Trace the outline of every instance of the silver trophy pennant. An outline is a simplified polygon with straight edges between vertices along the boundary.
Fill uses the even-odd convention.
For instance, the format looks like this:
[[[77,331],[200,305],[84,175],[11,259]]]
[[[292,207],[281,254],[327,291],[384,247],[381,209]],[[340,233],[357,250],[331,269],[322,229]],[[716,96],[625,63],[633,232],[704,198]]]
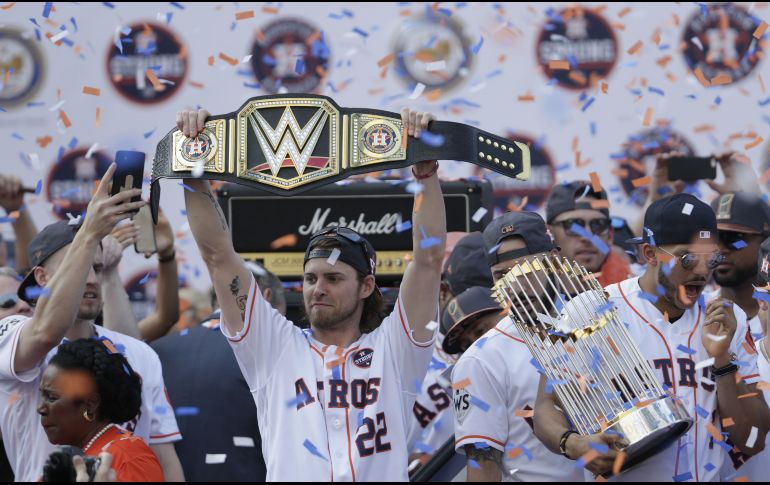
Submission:
[[[642,356],[596,278],[579,264],[554,256],[538,256],[518,264],[494,286],[494,295],[512,319],[547,379],[547,392],[554,392],[574,429],[585,436],[603,432],[617,434],[625,459],[622,470],[626,470],[664,449],[689,430],[693,422],[680,400],[666,392],[656,378],[647,360]]]

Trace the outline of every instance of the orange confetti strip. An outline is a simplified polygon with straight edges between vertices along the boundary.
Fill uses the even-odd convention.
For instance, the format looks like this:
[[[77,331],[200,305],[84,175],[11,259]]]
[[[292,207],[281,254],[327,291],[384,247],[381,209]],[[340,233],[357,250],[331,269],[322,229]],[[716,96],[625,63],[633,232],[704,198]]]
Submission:
[[[503,316],[508,314],[508,312],[512,307],[512,302],[508,302],[505,307],[506,308],[503,308],[499,315]]]
[[[630,47],[627,51],[628,55],[633,55],[640,51],[643,45],[643,41],[638,41]]]
[[[8,213],[8,217],[12,218],[13,219],[17,219],[21,216],[20,211],[16,210],[14,211],[10,211],[12,212]]]
[[[711,79],[711,85],[713,86],[724,85],[729,84],[733,82],[733,79],[727,74],[722,74],[718,75]]]
[[[722,426],[723,428],[727,428],[735,425],[735,423],[733,419],[731,418],[725,418],[723,419],[722,420]]]
[[[434,101],[438,100],[441,96],[442,94],[442,90],[437,88],[429,91],[425,92],[425,98],[429,101]]]
[[[765,32],[768,28],[768,24],[766,21],[762,21],[761,23],[756,29],[753,34],[753,37],[757,39],[758,41],[763,36]]]
[[[764,141],[763,137],[759,136],[758,136],[751,142],[745,145],[744,144],[744,149],[748,150],[757,146],[763,142]]]
[[[263,13],[273,14],[277,14],[279,13],[279,9],[274,7],[265,6],[261,8]]]
[[[524,451],[519,447],[515,447],[517,448],[512,448],[508,453],[509,458],[514,459],[521,455]]]
[[[741,395],[740,395],[736,398],[740,399],[743,399],[748,398],[755,397],[759,395],[757,392],[752,392],[754,393],[748,393]]]
[[[593,191],[597,193],[601,192],[602,188],[601,182],[599,176],[597,172],[591,172],[589,175],[591,182]]]
[[[549,69],[554,70],[569,70],[570,68],[569,62],[565,60],[550,60],[549,63]]]
[[[452,384],[451,386],[453,390],[458,390],[463,389],[467,387],[471,384],[471,382],[469,378],[467,378]]]
[[[618,13],[618,17],[622,18],[623,17],[629,13],[630,13],[632,9],[629,7],[625,7]]]
[[[297,245],[298,241],[298,236],[295,234],[287,234],[272,241],[270,245],[271,249],[278,249],[284,247],[293,247]]]
[[[656,64],[665,69],[668,64],[673,58],[671,55],[666,55],[656,60]]]
[[[745,351],[750,355],[756,354],[756,352],[754,348],[746,342],[743,342],[742,345]]]
[[[112,353],[115,354],[119,353],[118,351],[110,341],[105,339],[101,341],[104,346]]]
[[[614,341],[611,337],[607,337],[608,342],[610,345],[610,346],[614,353],[615,353],[620,356],[620,352]]]
[[[719,441],[719,442],[723,441],[723,437],[719,430],[711,423],[707,423],[706,428],[710,434],[711,434],[715,441]]]
[[[253,10],[248,10],[246,11],[237,12],[236,11],[235,16],[236,21],[245,20],[245,19],[254,18],[255,15]]]
[[[607,94],[608,92],[608,83],[604,82],[602,82],[601,85],[601,90],[603,94]]]
[[[421,207],[423,199],[423,193],[421,192],[416,195],[414,205],[414,209],[413,211],[415,214],[418,213]]]
[[[237,65],[238,64],[238,60],[227,55],[221,52],[220,52],[218,56],[219,58],[220,59],[224,61],[233,66]]]
[[[36,138],[36,143],[42,148],[44,148],[54,140],[51,136],[45,135],[47,136]]]
[[[648,185],[652,182],[651,176],[645,176],[632,180],[632,185],[636,188]]]
[[[62,110],[59,111],[59,116],[61,120],[65,127],[65,128],[69,128],[72,124],[69,119],[66,113]]]
[[[622,470],[624,464],[626,459],[626,454],[624,451],[620,451],[616,456],[613,465],[613,475],[618,476]]]
[[[198,89],[202,89],[204,88],[204,84],[200,83],[201,82],[189,81],[189,85],[193,87]]]
[[[4,10],[8,10],[14,6],[17,2],[10,2],[10,3],[0,6],[0,9]]]
[[[580,166],[580,161],[581,153],[580,151],[576,151],[575,154],[575,166],[578,167]]]
[[[151,83],[155,91],[161,91],[165,90],[165,87],[162,83],[161,84],[153,69],[147,69],[145,73],[148,79]]]
[[[758,381],[756,384],[756,388],[759,390],[766,391],[770,391],[770,383],[763,381]]]
[[[377,62],[377,67],[382,68],[391,63],[395,58],[395,55],[396,54],[392,53],[387,55],[382,58]]]
[[[656,29],[653,35],[652,40],[655,44],[659,46],[661,41],[661,38],[660,29]]]
[[[647,127],[650,126],[652,120],[653,112],[653,108],[650,107],[646,109],[643,121],[643,126]]]
[[[581,393],[585,394],[587,392],[588,388],[587,384],[586,379],[585,377],[581,375],[582,376],[578,376],[578,381]]]
[[[212,55],[208,57],[208,64],[209,66],[213,66],[215,61],[215,57]]]
[[[760,89],[763,94],[765,93],[766,89],[765,90],[765,85],[762,77],[761,74],[758,73],[758,80],[760,85]]]
[[[714,125],[708,124],[704,124],[698,126],[694,128],[695,133],[697,133],[710,132],[714,130]]]
[[[84,94],[98,96],[100,96],[100,90],[101,89],[92,87],[86,86],[84,86],[82,92]]]
[[[590,449],[590,450],[580,457],[583,462],[584,466],[586,466],[596,458],[600,455],[598,451],[594,449]]]
[[[709,82],[705,77],[700,67],[699,67],[695,69],[694,74],[697,80],[705,87],[710,87],[711,84]]]
[[[534,410],[528,409],[519,409],[521,410],[516,410],[514,414],[516,417],[525,418],[532,418],[534,415]]]
[[[527,95],[521,95],[517,97],[518,101],[523,102],[530,102],[535,101],[535,99],[534,95],[530,94],[525,94]]]
[[[96,109],[95,120],[95,127],[98,128],[100,127],[101,117],[101,108],[97,107]]]
[[[571,71],[568,77],[571,80],[582,86],[584,86],[587,84],[587,80],[585,76],[582,72],[575,71]]]
[[[739,476],[734,479],[735,482],[749,482],[749,477],[747,476]]]
[[[609,200],[603,199],[599,199],[601,200],[592,200],[590,204],[592,208],[592,209],[596,210],[609,209],[610,205]]]

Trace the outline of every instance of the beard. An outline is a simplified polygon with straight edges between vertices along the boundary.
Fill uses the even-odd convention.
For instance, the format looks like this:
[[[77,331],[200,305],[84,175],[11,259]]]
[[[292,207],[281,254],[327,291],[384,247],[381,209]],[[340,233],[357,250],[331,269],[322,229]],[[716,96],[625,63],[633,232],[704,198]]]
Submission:
[[[726,275],[722,275],[717,271],[714,272],[714,279],[719,286],[730,288],[739,286],[747,282],[756,282],[758,272],[756,265],[752,265],[752,266],[745,268],[734,267],[734,270]]]
[[[96,301],[90,302],[83,301],[79,307],[77,316],[76,318],[80,320],[92,321],[96,319],[101,312],[102,308],[102,303],[101,299]]]
[[[306,309],[312,327],[318,328],[324,330],[333,329],[349,319],[358,311],[363,304],[363,300],[356,300],[350,307],[332,310],[328,307],[321,307],[321,311],[311,309],[309,313]]]

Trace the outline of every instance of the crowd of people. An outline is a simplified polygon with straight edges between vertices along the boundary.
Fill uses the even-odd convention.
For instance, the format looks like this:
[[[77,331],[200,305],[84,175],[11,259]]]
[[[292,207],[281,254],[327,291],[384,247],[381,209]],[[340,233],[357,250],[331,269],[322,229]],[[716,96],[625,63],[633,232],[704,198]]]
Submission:
[[[212,282],[210,316],[181,309],[173,229],[162,213],[156,228],[158,297],[154,311],[137,322],[119,272],[122,254],[139,236],[130,217],[145,204],[136,189],[109,195],[115,165],[104,174],[81,222],[60,221],[38,230],[25,207],[21,180],[10,174],[0,175],[0,207],[15,213],[15,268],[0,266],[0,428],[5,456],[4,478],[25,481],[406,481],[449,445],[466,460],[460,477],[472,481],[585,481],[604,477],[619,481],[769,481],[770,453],[766,448],[770,426],[770,339],[765,338],[770,314],[770,205],[758,184],[738,183],[732,175],[752,168],[729,153],[718,158],[726,183],[709,182],[717,197],[704,201],[668,180],[664,154],[656,164],[646,206],[631,225],[612,215],[607,193],[593,181],[566,181],[553,187],[541,215],[523,210],[500,214],[480,232],[465,234],[450,248],[437,161],[419,162],[411,170],[419,189],[412,216],[413,250],[393,308],[388,308],[376,280],[377,252],[365,237],[346,227],[329,226],[313,235],[305,251],[302,298],[309,329],[288,320],[283,282],[257,263],[243,260],[234,248],[227,222],[208,181],[185,179],[186,218]],[[696,423],[674,443],[621,474],[623,437],[604,431],[591,435],[579,433],[527,345],[515,318],[532,308],[502,309],[491,288],[514,269],[542,257],[563,257],[584,267],[600,284],[654,378],[685,406]],[[191,139],[201,131],[209,114],[204,110],[179,112],[177,127]],[[401,116],[408,135],[420,138],[434,116],[404,109]],[[582,302],[580,294],[571,294],[568,306]],[[570,309],[551,308],[553,318]],[[535,291],[525,299],[545,296]]]

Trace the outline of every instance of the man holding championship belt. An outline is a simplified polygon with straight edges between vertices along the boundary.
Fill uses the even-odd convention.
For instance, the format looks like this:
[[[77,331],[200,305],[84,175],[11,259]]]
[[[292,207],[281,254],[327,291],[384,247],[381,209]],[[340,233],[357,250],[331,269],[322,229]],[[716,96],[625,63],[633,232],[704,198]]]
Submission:
[[[718,481],[720,469],[733,447],[726,443],[725,434],[742,453],[753,455],[762,450],[770,423],[770,411],[761,393],[757,392],[757,355],[747,334],[746,314],[725,299],[703,300],[702,291],[721,259],[717,242],[717,223],[715,214],[708,205],[690,194],[679,194],[656,201],[646,211],[640,249],[648,268],[642,276],[608,286],[605,290],[632,340],[663,389],[676,396],[695,419],[693,426],[675,444],[664,451],[652,449],[645,460],[616,478],[623,481]],[[580,463],[595,474],[617,473],[621,468],[625,456],[616,449],[627,438],[609,430],[590,436],[575,433],[567,422],[553,393],[547,392],[546,380],[542,378],[534,416],[536,433],[548,448]],[[564,310],[567,314],[585,301],[584,294],[568,303]]]
[[[355,231],[341,227],[327,227],[312,237],[304,257],[303,298],[311,329],[303,331],[275,311],[263,298],[242,258],[235,252],[224,216],[206,180],[186,179],[185,201],[191,230],[211,276],[222,309],[222,330],[230,343],[257,405],[268,481],[310,481],[326,478],[333,481],[404,481],[408,480],[406,439],[416,392],[414,383],[423,381],[430,361],[438,324],[438,297],[446,233],[445,206],[437,174],[438,161],[420,161],[412,169],[421,186],[413,211],[414,241],[413,261],[407,266],[394,312],[382,319],[383,300],[375,281],[376,255],[370,243]],[[204,128],[209,113],[203,110],[178,113],[177,125],[185,137],[194,140]],[[417,139],[425,132],[433,116],[405,109],[402,113],[403,132]],[[290,159],[296,163],[300,153],[293,153]],[[285,159],[277,160],[279,170]]]

